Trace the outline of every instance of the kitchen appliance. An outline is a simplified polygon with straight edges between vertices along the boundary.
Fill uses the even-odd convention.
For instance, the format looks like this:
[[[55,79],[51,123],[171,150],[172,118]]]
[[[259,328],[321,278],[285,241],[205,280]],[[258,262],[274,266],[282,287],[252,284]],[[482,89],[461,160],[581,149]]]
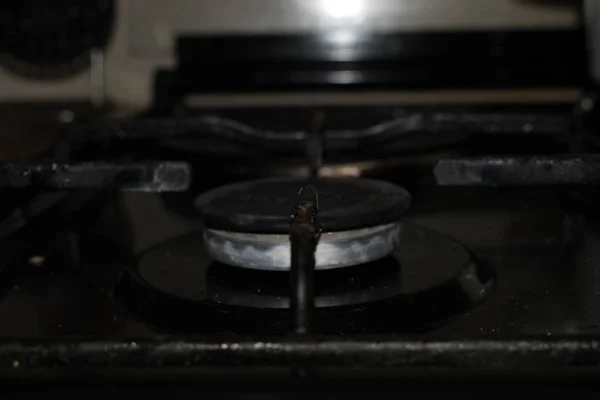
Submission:
[[[79,394],[95,389],[108,396],[137,393],[268,396],[369,394],[374,397],[412,388],[422,393],[485,388],[594,391],[600,358],[597,202],[599,175],[593,30],[588,23],[594,9],[575,2],[507,2],[427,1],[418,6],[403,2],[285,2],[264,0],[256,9],[232,0],[221,4],[182,2],[164,14],[131,0],[127,7],[149,17],[130,32],[135,43],[171,54],[172,62],[152,66],[154,77],[142,75],[148,94],[149,104],[132,112],[109,87],[116,73],[110,63],[87,64],[93,82],[90,101],[5,105],[0,108],[8,127],[1,140],[11,146],[0,164],[0,283],[0,376],[8,391]],[[97,61],[112,58],[110,48],[98,44],[85,51]],[[466,3],[498,14],[473,20]],[[249,18],[233,30],[231,17],[245,12]],[[187,11],[195,6],[208,12],[195,18]],[[124,8],[99,2],[103,10]]]

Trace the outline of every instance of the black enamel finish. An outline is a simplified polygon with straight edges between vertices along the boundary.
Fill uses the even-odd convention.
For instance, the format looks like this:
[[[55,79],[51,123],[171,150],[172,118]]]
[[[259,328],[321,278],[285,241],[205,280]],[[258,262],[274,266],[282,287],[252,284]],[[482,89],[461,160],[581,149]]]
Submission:
[[[85,189],[99,189],[133,191],[159,192],[166,191],[184,191],[189,188],[191,177],[191,170],[189,165],[183,162],[108,163],[104,162],[64,163],[28,163],[11,162],[7,163],[0,163],[0,188],[28,188],[52,190]]]
[[[220,187],[198,197],[195,203],[197,208],[202,215],[208,228],[238,232],[269,233],[287,234],[289,230],[289,217],[299,191],[306,181],[293,178],[289,179],[284,178],[244,182]],[[404,189],[392,184],[381,181],[364,179],[323,179],[310,180],[319,192],[319,220],[326,232],[351,230],[382,225],[396,221],[410,206],[410,194]]]
[[[487,371],[495,377],[509,368],[520,378],[538,373],[538,380],[575,375],[599,366],[598,329],[597,269],[600,240],[593,225],[583,230],[574,217],[565,216],[548,195],[498,192],[460,192],[456,190],[438,190],[432,193],[420,193],[414,209],[403,219],[417,221],[446,234],[458,237],[495,272],[495,284],[483,301],[467,310],[450,313],[448,307],[457,304],[456,292],[436,291],[401,307],[386,307],[385,303],[397,305],[384,294],[365,306],[355,303],[346,307],[317,305],[326,318],[314,322],[323,330],[308,338],[282,337],[290,328],[277,323],[277,317],[289,321],[277,300],[288,293],[285,273],[278,278],[218,265],[207,271],[208,282],[231,303],[240,298],[247,305],[219,304],[198,308],[208,294],[192,284],[202,281],[201,262],[193,254],[202,254],[199,238],[192,234],[174,239],[149,251],[154,282],[163,284],[163,296],[140,281],[132,282],[135,274],[122,274],[126,259],[113,263],[87,262],[65,266],[62,260],[48,257],[43,265],[18,264],[3,275],[0,318],[11,323],[0,324],[0,372],[3,376],[73,378],[94,373],[145,376],[200,377],[215,376],[215,365],[231,371],[249,367],[282,368],[300,364],[314,368],[368,368],[355,376],[366,378],[368,371],[384,369],[383,377],[394,373],[431,374],[431,367],[451,367],[458,378]],[[392,287],[398,267],[397,261],[387,259],[341,275],[325,274],[317,283],[317,302],[348,293],[344,300],[361,294],[361,287]],[[427,244],[407,250],[417,264],[422,258],[433,257],[441,264],[422,263],[447,274],[457,253],[464,254],[464,246],[448,245],[443,254],[436,246],[444,242],[426,235]],[[184,283],[167,280],[172,267],[186,268]],[[113,290],[115,284],[137,302],[126,307]],[[426,299],[442,319],[432,322],[433,310],[415,306]],[[437,276],[422,269],[413,277],[428,282]],[[247,288],[253,288],[262,302],[256,305]],[[149,223],[142,212],[136,224]],[[137,198],[136,208],[144,208],[143,197]],[[109,248],[105,242],[101,250],[108,256]],[[366,334],[375,331],[382,333],[374,337]],[[184,254],[177,246],[189,249]]]
[[[315,334],[387,333],[416,331],[469,308],[482,299],[474,298],[463,275],[472,269],[475,283],[488,294],[492,284],[491,271],[476,263],[463,246],[441,234],[426,229],[408,225],[403,230],[394,256],[382,261],[335,271],[319,271],[314,274],[316,308],[311,328]],[[289,274],[285,272],[249,271],[212,262],[202,247],[200,233],[192,233],[157,246],[142,255],[136,267],[128,270],[116,288],[119,301],[131,312],[165,327],[176,327],[188,332],[219,333],[228,332],[265,334],[290,332],[294,330],[290,313],[285,307],[289,293],[288,284]]]
[[[485,88],[538,87],[562,87],[583,85],[587,78],[584,33],[582,29],[551,30],[389,33],[351,32],[351,40],[337,41],[335,32],[307,35],[275,35],[192,37],[181,37],[177,43],[178,65],[174,70],[158,72],[155,83],[155,103],[164,105],[176,103],[189,94],[208,92],[337,89],[381,89]]]
[[[600,184],[600,160],[594,155],[571,155],[548,157],[541,156],[519,157],[480,157],[449,159],[442,159],[438,161],[434,172],[438,184],[446,186],[512,187],[533,186],[596,187]]]

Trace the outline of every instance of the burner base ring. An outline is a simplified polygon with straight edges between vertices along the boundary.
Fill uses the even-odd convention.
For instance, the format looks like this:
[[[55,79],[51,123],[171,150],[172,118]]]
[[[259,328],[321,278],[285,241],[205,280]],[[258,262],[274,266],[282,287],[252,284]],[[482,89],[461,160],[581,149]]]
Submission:
[[[442,233],[402,221],[398,243],[392,255],[374,262],[357,266],[319,271],[315,272],[315,310],[313,328],[316,334],[354,334],[412,332],[443,323],[480,303],[491,293],[494,280],[492,270],[474,256],[460,243]],[[289,308],[289,274],[285,272],[255,270],[230,266],[216,262],[210,257],[202,244],[203,231],[194,231],[161,243],[143,253],[137,261],[128,268],[114,288],[115,298],[119,304],[145,323],[150,323],[158,329],[210,334],[232,332],[239,334],[285,334],[293,329]]]
[[[205,229],[203,235],[205,246],[211,258],[224,264],[253,269],[276,271],[288,271],[290,267],[290,244],[289,235],[279,234],[256,234]],[[395,249],[401,230],[401,223],[394,223],[368,228],[337,232],[325,232],[321,235],[315,256],[317,270],[334,269],[368,263],[389,256]]]

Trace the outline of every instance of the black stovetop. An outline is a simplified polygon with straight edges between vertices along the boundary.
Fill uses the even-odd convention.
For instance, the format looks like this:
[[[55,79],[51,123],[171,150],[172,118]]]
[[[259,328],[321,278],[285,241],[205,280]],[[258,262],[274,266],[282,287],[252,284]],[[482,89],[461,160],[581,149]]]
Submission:
[[[407,327],[401,332],[369,330],[369,325],[385,319],[403,319],[402,313],[391,315],[371,308],[369,319],[361,319],[363,325],[338,334],[315,323],[314,333],[326,332],[331,338],[340,339],[365,332],[386,334],[396,338],[450,340],[481,339],[502,339],[532,335],[545,338],[598,333],[600,317],[595,259],[600,241],[592,223],[583,224],[583,217],[562,210],[558,193],[525,190],[508,192],[482,190],[436,189],[415,195],[413,210],[402,220],[406,225],[427,232],[426,250],[415,248],[408,249],[405,256],[420,259],[419,269],[411,274],[439,274],[456,267],[452,254],[442,254],[438,243],[454,239],[468,249],[476,263],[492,273],[493,284],[486,296],[463,311],[426,326]],[[157,281],[164,281],[186,261],[197,262],[190,253],[202,251],[201,239],[194,236],[201,227],[201,221],[179,216],[165,210],[158,194],[137,194],[117,195],[115,205],[123,214],[121,231],[129,229],[131,241],[127,244],[138,256],[119,255],[109,242],[98,243],[112,257],[103,257],[85,241],[101,241],[92,234],[70,234],[78,243],[78,256],[63,256],[67,249],[54,245],[53,255],[36,254],[34,247],[21,264],[7,266],[3,279],[7,289],[0,300],[0,317],[12,323],[0,325],[0,338],[69,338],[85,335],[106,339],[151,339],[170,335],[202,333],[228,340],[240,340],[244,335],[285,336],[286,331],[265,326],[255,333],[243,326],[244,322],[231,323],[226,331],[212,326],[209,319],[194,327],[146,324],[143,316],[128,312],[114,289],[122,279],[127,267],[143,264],[146,254],[159,251],[165,265]],[[254,284],[259,292],[281,282],[276,278],[270,279],[267,271],[253,281],[253,272],[225,266],[213,267],[213,280],[237,280],[237,286],[252,293]],[[385,259],[360,269],[356,274],[385,273]],[[186,297],[184,282],[166,282],[164,286],[172,285],[173,296]],[[427,300],[440,306],[457,300],[447,293],[437,293],[441,298]],[[203,319],[202,310],[193,315],[183,315],[182,319]],[[189,280],[211,279],[197,272]],[[285,289],[270,289],[285,297]],[[174,240],[179,247],[163,247]],[[194,274],[193,265],[186,267],[189,274]],[[172,314],[182,312],[174,307]]]
[[[292,335],[285,309],[261,310],[250,304],[220,304],[210,293],[216,282],[236,281],[235,286],[259,299],[285,297],[285,289],[275,288],[283,280],[223,266],[212,266],[217,278],[198,272],[191,252],[202,252],[201,241],[194,239],[203,222],[174,214],[166,209],[159,194],[118,194],[90,210],[100,222],[85,233],[70,231],[59,241],[42,233],[65,229],[59,224],[41,232],[22,235],[4,244],[25,249],[26,256],[5,264],[2,279],[5,288],[0,299],[0,372],[6,377],[79,377],[83,370],[92,373],[138,376],[142,367],[146,376],[213,376],[215,367],[222,371],[245,370],[279,372],[295,368],[315,372],[350,368],[357,375],[379,368],[389,371],[470,371],[560,371],[568,367],[582,373],[600,364],[599,343],[592,338],[600,332],[600,237],[593,222],[563,208],[562,193],[550,190],[476,190],[435,188],[414,193],[412,209],[402,221],[417,236],[429,240],[403,250],[417,267],[410,273],[433,282],[457,265],[452,250],[442,251],[439,243],[447,240],[450,248],[460,249],[462,262],[474,262],[489,283],[484,297],[466,301],[462,290],[435,288],[396,304],[380,297],[375,302],[326,311],[314,321],[313,334],[302,336]],[[165,264],[156,278],[170,295],[156,296],[124,283],[146,254],[159,251]],[[374,273],[386,275],[386,259],[356,271],[371,286],[378,284]],[[171,281],[173,272],[188,270],[190,278]],[[344,288],[342,281],[332,296],[324,286],[324,297],[335,298]],[[206,289],[184,302],[195,284]],[[402,280],[391,285],[411,285],[411,276]],[[337,274],[322,279],[335,285]],[[174,240],[178,246],[163,247]],[[125,249],[137,254],[132,258]],[[353,274],[347,271],[344,280]]]

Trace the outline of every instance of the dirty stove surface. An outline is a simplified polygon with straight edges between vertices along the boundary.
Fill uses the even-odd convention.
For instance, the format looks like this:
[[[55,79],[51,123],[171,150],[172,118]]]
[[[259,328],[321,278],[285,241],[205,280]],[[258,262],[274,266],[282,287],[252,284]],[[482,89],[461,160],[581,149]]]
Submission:
[[[600,333],[600,239],[594,225],[576,213],[562,211],[556,196],[543,193],[448,190],[414,193],[413,208],[403,221],[420,240],[409,238],[398,263],[412,257],[413,271],[398,273],[398,265],[389,259],[323,277],[320,290],[317,277],[317,305],[322,307],[313,325],[314,336],[291,336],[285,308],[286,279],[252,276],[253,272],[269,274],[265,271],[240,271],[232,267],[213,265],[213,273],[202,272],[201,245],[194,235],[202,222],[189,222],[162,209],[161,199],[153,194],[129,194],[121,199],[139,256],[129,261],[82,262],[72,267],[34,256],[3,271],[3,290],[0,305],[0,370],[10,374],[78,366],[89,368],[154,366],[158,367],[282,367],[299,364],[309,367],[452,367],[479,368],[596,367],[600,361],[600,344],[590,338]],[[141,266],[149,253],[154,264],[163,258],[164,266],[152,270],[148,279],[163,288],[160,297],[131,284],[131,275],[125,271]],[[469,297],[464,285],[457,289],[456,277],[468,265],[477,265],[485,295]],[[356,279],[370,287],[382,284],[398,294],[408,286],[425,288],[397,303],[389,302],[389,292],[370,299]],[[152,223],[162,227],[154,236],[148,232]],[[350,300],[340,309],[330,302]],[[172,280],[174,272],[190,274]],[[338,286],[333,292],[327,281]],[[164,247],[171,240],[177,245]]]

